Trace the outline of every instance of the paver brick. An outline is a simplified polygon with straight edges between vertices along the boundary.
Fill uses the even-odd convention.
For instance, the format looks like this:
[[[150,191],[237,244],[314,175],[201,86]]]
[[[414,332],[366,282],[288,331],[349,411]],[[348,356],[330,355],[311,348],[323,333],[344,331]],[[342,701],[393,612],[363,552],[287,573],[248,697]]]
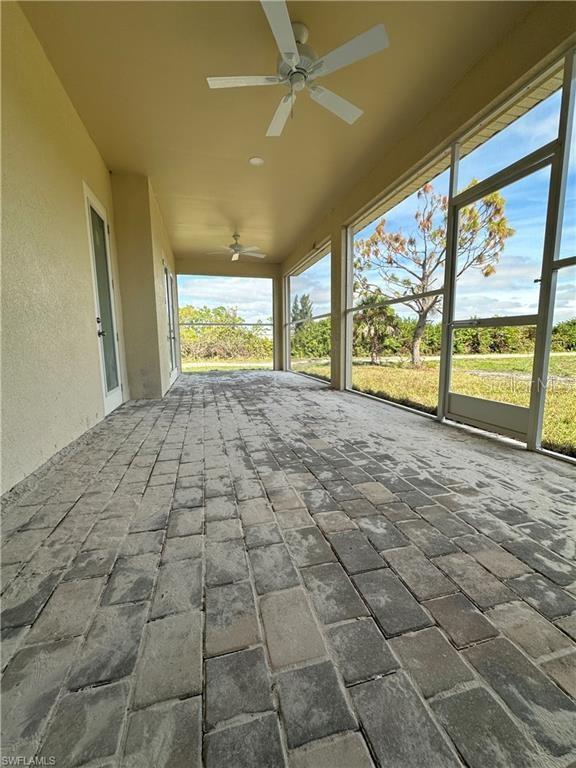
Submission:
[[[159,568],[156,586],[151,611],[151,618],[156,619],[170,614],[190,611],[202,608],[202,560],[193,559],[191,560],[182,560],[166,563]]]
[[[329,540],[337,555],[344,567],[349,573],[353,574],[384,567],[386,564],[369,542],[366,536],[360,530],[331,534]]]
[[[552,755],[560,756],[565,754],[576,747],[576,703],[567,696],[518,650],[509,641],[502,638],[497,638],[467,649],[463,652],[467,659],[489,683],[516,716],[527,725],[534,738]]]
[[[214,730],[205,737],[205,761],[206,768],[223,768],[228,765],[237,768],[285,768],[286,764],[282,748],[277,718],[276,714],[269,714],[229,728]]]
[[[546,763],[545,756],[540,753],[537,746],[526,733],[522,731],[506,711],[485,688],[475,688],[455,694],[432,703],[432,708],[444,726],[460,752],[472,768],[539,768]]]
[[[7,667],[2,678],[1,686],[3,702],[2,713],[2,737],[3,755],[8,754],[9,749],[16,755],[25,753],[23,748],[26,743],[31,741],[35,743],[39,739],[51,709],[56,700],[66,675],[72,663],[79,644],[79,639],[69,639],[23,648],[16,654]]]
[[[521,601],[495,607],[486,613],[487,618],[496,626],[511,640],[525,651],[531,658],[535,659],[567,648],[576,647],[566,636],[550,622],[545,619],[537,612]]]
[[[368,610],[356,591],[350,579],[340,565],[336,563],[328,563],[308,568],[302,570],[302,575],[306,586],[311,595],[313,604],[318,617],[324,624],[328,624],[369,614]]]
[[[253,593],[249,581],[225,585],[207,589],[206,594],[206,656],[212,656],[244,648],[259,642],[260,636]]]
[[[528,574],[506,581],[509,587],[533,607],[549,619],[553,620],[576,611],[576,599],[558,586],[539,574]]]
[[[299,587],[265,595],[260,599],[260,608],[271,665],[273,669],[279,669],[290,665],[323,657],[327,654],[324,642],[315,622],[303,589]]]
[[[200,535],[166,538],[162,554],[162,563],[173,562],[179,560],[187,560],[193,558],[201,558],[203,554],[204,542],[204,537]]]
[[[576,652],[571,652],[542,663],[541,668],[544,672],[556,682],[558,686],[575,699],[576,699]]]
[[[507,602],[514,599],[512,591],[499,581],[481,566],[470,556],[464,553],[457,553],[434,559],[434,564],[441,568],[480,608],[488,608],[500,603]]]
[[[127,735],[122,764],[122,768],[201,768],[201,734],[202,714],[201,699],[197,698],[168,702],[131,713],[128,722]]]
[[[429,557],[435,557],[452,553],[457,552],[457,548],[450,539],[449,539],[424,520],[410,520],[398,522],[398,526],[403,533]]]
[[[5,591],[2,598],[2,605],[1,622],[2,628],[23,626],[32,624],[46,603],[61,578],[61,574],[57,572],[46,574],[35,574],[27,572],[21,572]]]
[[[52,595],[39,617],[35,622],[27,636],[26,643],[32,643],[43,642],[81,635],[86,632],[92,615],[95,610],[100,595],[104,587],[104,578],[96,578],[77,581],[61,582]]]
[[[173,509],[170,513],[168,522],[167,535],[169,537],[197,535],[203,533],[204,517],[204,510],[200,507],[192,509],[183,508],[177,509]]]
[[[238,512],[236,504],[233,498],[225,496],[210,498],[205,501],[205,517],[206,521],[213,521],[233,518],[238,516]]]
[[[338,668],[346,684],[351,685],[364,681],[379,675],[386,674],[399,666],[382,634],[372,619],[365,619],[336,625],[327,628],[326,633]]]
[[[98,610],[75,663],[68,681],[68,688],[76,689],[95,683],[112,681],[129,675],[134,667],[148,607],[147,603],[128,604],[107,606]]]
[[[127,536],[122,546],[120,553],[121,556],[130,556],[146,554],[159,554],[162,548],[164,536],[163,531],[151,531],[147,532],[133,533]]]
[[[351,690],[351,695],[364,730],[381,765],[391,765],[400,768],[413,768],[417,766],[427,766],[431,768],[457,768],[461,764],[405,674],[400,671],[390,675],[354,686]]]
[[[238,506],[243,525],[248,526],[260,523],[270,522],[274,520],[274,515],[271,506],[263,499],[258,498],[241,502]]]
[[[474,675],[472,671],[464,662],[461,657],[436,627],[432,627],[413,633],[408,633],[390,640],[390,646],[401,662],[404,669],[408,671],[426,698],[448,690],[461,683],[465,683],[474,679]]]
[[[284,535],[286,543],[294,559],[298,566],[303,567],[337,560],[330,546],[322,534],[316,526],[311,527],[287,530]]]
[[[356,722],[338,682],[337,676],[331,662],[323,663],[281,673],[277,676],[276,681],[280,702],[280,709],[286,732],[289,748],[295,748],[304,744],[342,731],[351,730],[356,727]]]
[[[471,555],[485,568],[497,577],[504,579],[516,577],[532,571],[527,565],[482,534],[476,534],[456,538],[454,542],[466,552]]]
[[[242,529],[239,518],[208,522],[206,526],[206,537],[208,542],[221,541],[227,541],[233,539],[238,539],[242,538]]]
[[[38,755],[45,760],[55,759],[55,765],[68,766],[79,766],[99,758],[105,758],[115,754],[118,746],[124,714],[128,701],[128,685],[124,683],[116,683],[65,695],[59,702]]]
[[[473,604],[461,593],[431,600],[424,603],[436,621],[448,634],[457,648],[462,648],[470,644],[494,637],[498,634],[497,630]]]
[[[137,708],[168,699],[189,697],[202,693],[202,616],[198,610],[187,613],[178,613],[148,623],[145,627],[142,652],[136,670],[136,679],[133,706]]]
[[[257,548],[250,550],[249,556],[252,567],[256,589],[259,594],[288,588],[296,586],[300,583],[297,571],[292,562],[288,550],[284,544],[276,544]]]
[[[241,540],[231,540],[223,542],[208,542],[206,548],[206,582],[209,586],[213,586],[243,580],[248,577],[248,571],[245,550]]]
[[[411,630],[423,628],[431,625],[432,621],[423,609],[406,588],[402,585],[397,576],[388,569],[383,569],[355,575],[354,582],[371,609],[377,621],[382,628],[387,637]]]
[[[504,542],[504,546],[520,559],[555,583],[563,586],[567,586],[576,581],[576,565],[572,564],[540,544],[529,538],[518,538]]]
[[[131,603],[150,599],[154,585],[159,557],[154,554],[147,554],[128,557],[118,557],[102,598],[102,603],[106,605],[122,603]]]
[[[374,764],[362,736],[357,733],[349,733],[330,740],[322,740],[314,742],[292,751],[290,755],[290,768],[374,768]]]
[[[370,482],[360,483],[355,485],[356,490],[369,500],[373,505],[386,504],[392,502],[397,501],[396,495],[389,490],[380,482],[368,481]]]
[[[409,546],[396,549],[389,549],[382,555],[388,563],[398,574],[414,595],[421,601],[457,592],[457,587],[415,546]]]
[[[381,515],[375,515],[367,517],[360,517],[355,520],[358,526],[366,535],[373,546],[379,551],[406,546],[410,543],[406,537],[396,526]]]
[[[325,512],[314,514],[314,520],[325,533],[333,533],[348,530],[353,530],[357,527],[347,514],[341,511],[334,511],[330,512]]]
[[[249,526],[245,529],[244,533],[246,545],[248,549],[274,544],[283,543],[282,535],[278,526],[275,522],[269,522]]]
[[[268,676],[264,652],[262,648],[241,651],[206,660],[206,726],[211,728],[238,715],[251,715],[274,709],[271,691],[270,681]]]

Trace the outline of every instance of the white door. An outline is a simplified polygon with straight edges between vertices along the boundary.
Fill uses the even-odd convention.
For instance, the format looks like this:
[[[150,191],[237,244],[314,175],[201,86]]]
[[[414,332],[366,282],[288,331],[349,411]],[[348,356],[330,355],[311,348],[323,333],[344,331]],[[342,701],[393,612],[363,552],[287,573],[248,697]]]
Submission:
[[[101,365],[104,406],[106,415],[123,403],[123,397],[118,352],[118,339],[116,327],[114,307],[114,289],[110,266],[108,235],[108,230],[105,211],[91,194],[87,194],[87,210],[90,240],[94,267],[93,271],[96,307],[95,330],[98,337]]]
[[[177,350],[175,324],[174,305],[174,278],[166,266],[164,269],[165,277],[166,300],[168,329],[168,336],[170,368],[171,379],[175,378],[177,371]]]

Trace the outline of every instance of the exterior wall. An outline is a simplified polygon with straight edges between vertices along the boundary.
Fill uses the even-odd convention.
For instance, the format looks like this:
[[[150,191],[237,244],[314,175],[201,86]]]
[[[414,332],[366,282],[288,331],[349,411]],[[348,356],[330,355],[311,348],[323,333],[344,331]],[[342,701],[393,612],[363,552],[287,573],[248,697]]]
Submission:
[[[110,228],[112,273],[117,277],[117,266],[109,173],[17,3],[2,3],[2,268],[2,493],[11,487],[104,417],[104,412],[90,248],[83,185],[85,181],[107,211]],[[121,312],[116,306],[120,340],[120,369],[123,376]]]
[[[179,255],[176,259],[176,270],[178,274],[247,277],[263,277],[274,278],[282,274],[282,265],[278,263],[254,261],[244,261],[233,262],[229,259],[198,259]]]
[[[387,146],[380,157],[375,156],[371,172],[360,182],[350,189],[343,189],[340,197],[332,207],[319,216],[313,228],[303,236],[297,246],[282,263],[282,273],[287,276],[315,248],[315,244],[332,238],[332,386],[342,390],[346,385],[344,357],[345,323],[346,260],[342,242],[342,228],[413,170],[472,127],[485,114],[489,114],[496,104],[530,81],[537,71],[553,61],[575,41],[576,7],[574,3],[544,3],[538,5],[506,39],[466,74],[427,117],[394,146]]]
[[[168,315],[164,269],[166,265],[176,281],[175,262],[168,237],[157,201],[151,187],[149,187],[149,200],[153,258],[153,270],[155,293],[160,371],[162,395],[166,392],[171,383],[171,366]],[[179,342],[177,308],[177,292],[175,289],[174,294],[176,339],[177,345],[177,355],[179,355]],[[177,363],[179,368],[179,358]]]

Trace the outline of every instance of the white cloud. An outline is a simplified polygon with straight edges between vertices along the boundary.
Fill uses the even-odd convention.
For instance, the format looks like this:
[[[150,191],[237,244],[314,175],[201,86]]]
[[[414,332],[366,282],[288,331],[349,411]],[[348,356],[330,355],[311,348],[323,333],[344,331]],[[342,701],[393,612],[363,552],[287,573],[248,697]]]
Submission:
[[[196,276],[179,275],[178,280],[178,299],[180,307],[191,305],[197,307],[206,306],[212,308],[220,306],[236,307],[241,317],[247,322],[268,321],[272,314],[272,280],[264,278],[228,277]]]

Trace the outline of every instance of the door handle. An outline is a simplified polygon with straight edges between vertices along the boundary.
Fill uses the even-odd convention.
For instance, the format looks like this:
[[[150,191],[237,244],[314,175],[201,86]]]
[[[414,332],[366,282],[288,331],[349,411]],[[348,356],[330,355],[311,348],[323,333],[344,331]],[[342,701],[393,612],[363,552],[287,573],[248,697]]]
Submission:
[[[105,336],[106,335],[106,331],[102,330],[98,330],[97,333],[98,336],[101,337]]]

